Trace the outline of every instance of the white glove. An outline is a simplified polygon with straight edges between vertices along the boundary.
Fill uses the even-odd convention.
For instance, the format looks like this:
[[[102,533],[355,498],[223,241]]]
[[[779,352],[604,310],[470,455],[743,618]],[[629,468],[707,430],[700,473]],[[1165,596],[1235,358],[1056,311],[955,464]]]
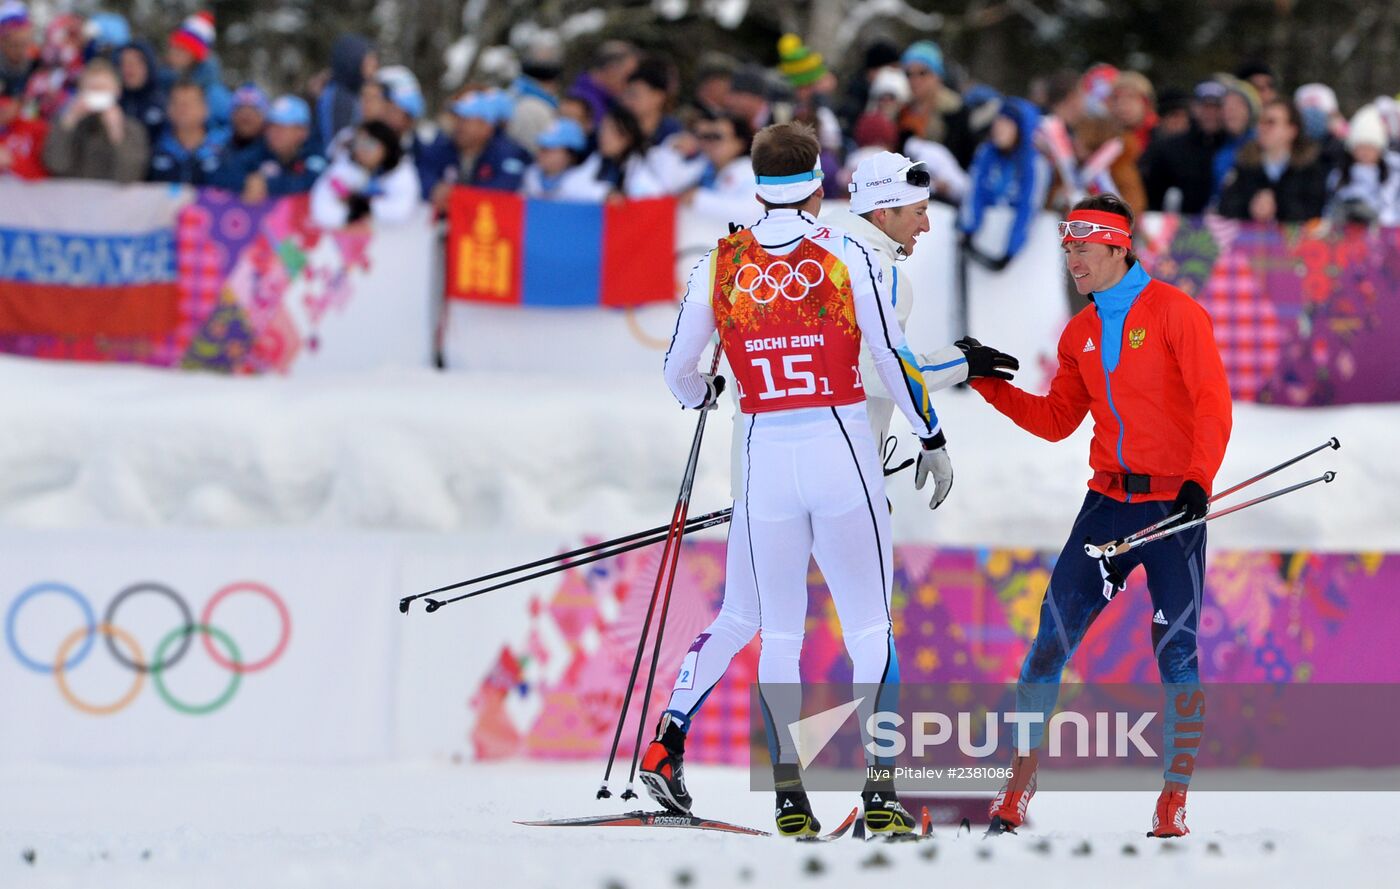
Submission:
[[[931,438],[921,440],[923,445],[917,458],[915,485],[916,490],[922,490],[928,476],[932,473],[935,483],[929,507],[936,510],[944,501],[950,492],[953,483],[953,471],[951,461],[946,449],[946,437],[940,432]]]

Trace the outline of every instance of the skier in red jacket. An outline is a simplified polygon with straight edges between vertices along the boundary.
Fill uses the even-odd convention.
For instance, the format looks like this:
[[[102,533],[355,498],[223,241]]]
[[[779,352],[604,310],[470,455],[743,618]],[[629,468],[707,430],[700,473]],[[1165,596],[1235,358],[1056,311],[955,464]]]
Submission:
[[[1083,550],[1086,538],[1096,542],[1121,538],[1180,511],[1187,521],[1203,516],[1231,431],[1231,403],[1226,378],[1207,312],[1181,289],[1148,277],[1132,251],[1132,211],[1115,195],[1098,195],[1079,202],[1059,227],[1067,265],[1078,291],[1092,301],[1067,324],[1058,345],[1059,367],[1047,396],[1033,396],[1000,379],[983,378],[970,383],[991,405],[1030,433],[1054,442],[1066,438],[1091,414],[1094,420],[1089,491],[1054,570],[1041,607],[1038,634],[1022,667],[1018,685],[1018,709],[1052,714],[1064,666],[1096,617],[1120,589]],[[1206,532],[1201,526],[1131,551],[1115,563],[1124,578],[1140,563],[1146,571],[1153,612],[1152,637],[1161,680],[1167,693],[1164,734],[1165,784],[1154,813],[1153,836],[1185,835],[1185,799],[1204,718],[1204,695],[1200,692],[1196,627],[1201,608]],[[1030,754],[1015,757],[1012,776],[993,803],[991,815],[1005,828],[1020,826],[1035,788],[1036,754],[1044,724],[1032,728]]]

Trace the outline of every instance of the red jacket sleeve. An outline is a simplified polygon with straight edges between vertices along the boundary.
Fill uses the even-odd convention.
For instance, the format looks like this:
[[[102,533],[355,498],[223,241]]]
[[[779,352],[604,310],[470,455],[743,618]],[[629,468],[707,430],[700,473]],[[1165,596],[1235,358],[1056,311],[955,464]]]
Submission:
[[[1189,466],[1184,478],[1195,481],[1209,493],[1222,462],[1232,427],[1232,403],[1227,379],[1208,312],[1195,301],[1188,298],[1177,302],[1171,313],[1167,327],[1169,347],[1175,357],[1186,388],[1194,407],[1194,435]]]
[[[1050,441],[1059,441],[1069,436],[1080,426],[1089,409],[1090,397],[1078,368],[1078,357],[1068,345],[1071,339],[1068,326],[1060,339],[1058,350],[1058,369],[1047,396],[1031,395],[1002,380],[991,378],[977,378],[970,384],[994,407],[1028,432]]]

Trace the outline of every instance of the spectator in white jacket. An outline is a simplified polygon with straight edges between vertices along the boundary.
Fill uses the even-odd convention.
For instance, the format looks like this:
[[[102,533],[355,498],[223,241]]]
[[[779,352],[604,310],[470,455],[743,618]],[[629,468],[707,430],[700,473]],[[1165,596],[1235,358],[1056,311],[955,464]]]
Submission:
[[[1368,224],[1376,223],[1387,227],[1400,225],[1400,153],[1389,150],[1389,139],[1381,113],[1373,104],[1362,107],[1352,118],[1346,139],[1347,156],[1339,169],[1333,171],[1329,189],[1334,194],[1329,216],[1341,222]]]
[[[401,140],[392,128],[380,121],[368,121],[358,126],[349,144],[349,150],[338,157],[316,182],[311,193],[311,212],[314,223],[323,228],[339,228],[369,219],[377,223],[400,224],[413,217],[419,207],[421,196],[418,174],[412,160],[406,156]]]
[[[534,161],[527,169],[522,180],[522,193],[527,198],[562,200],[561,187],[569,171],[578,165],[586,150],[587,136],[579,123],[569,118],[557,118],[536,137],[537,150]]]
[[[658,197],[670,193],[664,182],[653,172],[647,161],[648,142],[635,116],[625,108],[615,105],[607,109],[600,122],[597,134],[597,150],[581,164],[568,172],[559,186],[559,199],[567,200],[602,202],[636,198]]]
[[[736,114],[703,115],[695,124],[694,133],[706,162],[698,183],[681,197],[681,202],[696,210],[713,216],[732,217],[737,205],[746,213],[755,209],[753,200],[756,184],[750,154],[753,131],[747,120]]]

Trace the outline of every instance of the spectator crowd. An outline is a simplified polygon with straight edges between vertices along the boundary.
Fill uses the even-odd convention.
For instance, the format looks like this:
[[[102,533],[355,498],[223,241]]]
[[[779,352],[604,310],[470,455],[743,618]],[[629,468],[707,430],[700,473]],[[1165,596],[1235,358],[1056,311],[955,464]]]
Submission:
[[[969,77],[929,39],[902,48],[879,39],[866,47],[859,71],[843,85],[797,34],[781,37],[775,69],[707,53],[686,85],[669,59],[612,39],[597,47],[584,70],[566,78],[563,44],[543,33],[505,64],[455,91],[442,109],[430,109],[411,69],[382,63],[373,41],[354,34],[336,38],[327,69],[300,94],[270,96],[254,81],[231,87],[220,72],[215,19],[209,11],[191,15],[158,46],[142,38],[118,14],[56,15],[38,29],[23,1],[0,0],[0,176],[166,182],[227,189],[249,202],[307,192],[315,219],[325,226],[408,219],[424,202],[444,213],[454,185],[468,185],[560,200],[601,201],[676,195],[684,204],[722,208],[753,197],[754,179],[748,156],[753,133],[771,122],[805,120],[819,136],[826,193],[843,196],[855,165],[875,151],[897,150],[930,169],[934,199],[959,208],[958,226],[970,250],[990,207],[1009,206],[1013,220],[1002,242],[977,254],[992,269],[1006,266],[1026,242],[1030,222],[1039,209],[1063,210],[1088,195],[1115,192],[1137,212],[1159,210],[1288,224],[1318,219],[1400,226],[1400,102],[1381,96],[1345,117],[1333,90],[1319,82],[1288,89],[1267,65],[1250,62],[1184,89],[1106,64],[1037,78],[1022,96],[1005,95]]]

